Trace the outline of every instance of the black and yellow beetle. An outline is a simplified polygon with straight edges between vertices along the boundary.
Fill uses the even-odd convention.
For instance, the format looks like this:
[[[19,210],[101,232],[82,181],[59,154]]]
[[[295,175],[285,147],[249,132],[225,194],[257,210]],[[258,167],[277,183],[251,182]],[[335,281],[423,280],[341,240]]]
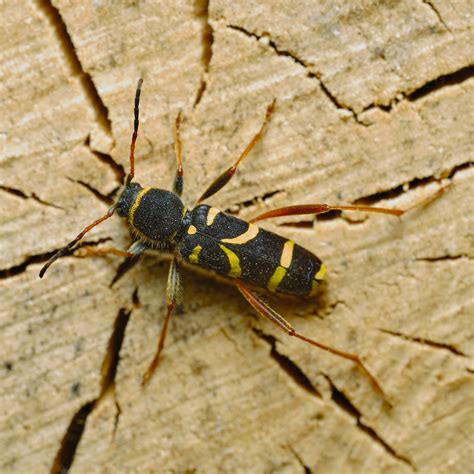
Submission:
[[[187,209],[180,198],[183,187],[183,172],[180,135],[180,115],[176,118],[175,143],[177,170],[172,191],[150,187],[146,189],[134,181],[134,154],[139,122],[139,104],[142,82],[140,78],[136,89],[134,113],[134,128],[130,149],[130,169],[124,188],[117,201],[104,216],[90,224],[71,242],[52,256],[39,272],[41,278],[53,262],[74,249],[87,232],[117,212],[119,216],[127,220],[134,242],[126,252],[113,248],[113,253],[134,260],[148,249],[162,249],[173,254],[167,282],[167,309],[155,356],[143,377],[143,384],[148,381],[158,365],[159,357],[164,345],[169,319],[176,303],[180,287],[179,263],[183,260],[230,278],[257,313],[269,319],[289,335],[354,362],[369,379],[376,390],[383,393],[377,381],[365,367],[357,355],[344,352],[325,345],[299,334],[288,322],[265,302],[248,286],[273,292],[303,297],[314,295],[319,281],[324,278],[325,266],[314,254],[290,240],[258,227],[254,223],[261,220],[281,216],[309,214],[320,214],[334,210],[348,210],[378,212],[401,216],[406,210],[356,206],[332,206],[325,204],[314,204],[285,207],[264,213],[248,222],[201,203],[224,187],[236,172],[238,166],[261,137],[274,109],[275,101],[268,106],[262,126],[236,162],[216,179],[211,184],[198,200],[196,208]]]

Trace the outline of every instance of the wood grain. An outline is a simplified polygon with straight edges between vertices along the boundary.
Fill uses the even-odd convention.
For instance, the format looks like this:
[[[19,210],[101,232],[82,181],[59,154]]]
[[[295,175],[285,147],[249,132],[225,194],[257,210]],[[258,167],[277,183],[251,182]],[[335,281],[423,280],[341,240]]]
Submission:
[[[367,473],[468,472],[472,464],[474,271],[473,153],[474,147],[473,12],[469,1],[234,1],[8,1],[1,4],[0,229],[0,472],[55,472],[70,466],[71,472],[157,472],[162,473],[269,472]],[[186,270],[182,306],[172,320],[166,351],[158,372],[144,390],[139,382],[154,352],[165,307],[166,260],[149,255],[113,288],[108,288],[119,262],[118,258],[63,258],[39,281],[37,273],[51,251],[62,247],[85,225],[103,214],[127,171],[134,88],[138,77],[144,77],[136,169],[138,183],[169,188],[174,171],[173,122],[181,109],[185,180],[184,200],[190,207],[207,184],[237,157],[259,127],[268,104],[276,97],[278,103],[268,131],[228,186],[209,201],[246,219],[277,206],[319,202],[342,204],[357,202],[403,208],[449,184],[443,197],[402,217],[350,214],[320,221],[309,216],[279,219],[263,224],[315,252],[328,266],[328,279],[317,302],[271,301],[302,333],[338,348],[359,354],[384,388],[393,407],[389,409],[352,364],[288,338],[257,317],[234,288]],[[127,247],[127,228],[115,217],[84,238],[90,245]],[[73,419],[77,419],[73,435],[65,436]]]

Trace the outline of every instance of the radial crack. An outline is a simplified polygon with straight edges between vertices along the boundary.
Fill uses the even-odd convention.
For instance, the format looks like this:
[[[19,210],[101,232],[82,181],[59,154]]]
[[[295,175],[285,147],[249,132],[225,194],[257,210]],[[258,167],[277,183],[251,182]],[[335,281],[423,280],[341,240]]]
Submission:
[[[382,191],[356,199],[352,204],[363,205],[371,205],[383,200],[393,199],[398,197],[404,193],[419,187],[423,187],[431,183],[437,182],[441,179],[447,179],[452,180],[456,174],[474,165],[474,162],[466,162],[451,168],[441,171],[438,176],[429,176],[421,178],[415,178],[410,181],[401,184],[388,190]]]
[[[407,94],[406,97],[409,101],[415,101],[443,88],[461,84],[474,76],[474,66],[470,65],[448,74],[442,75],[426,83],[422,86]]]
[[[382,328],[378,328],[379,331],[385,334],[400,338],[406,341],[428,346],[432,348],[440,349],[448,351],[456,356],[467,357],[467,355],[454,347],[454,346],[446,343],[442,343],[430,340],[426,338],[406,335],[402,333]]]
[[[258,203],[263,203],[267,200],[278,194],[284,193],[284,190],[282,189],[280,190],[271,191],[259,196],[256,196],[252,198],[235,204],[230,208],[223,211],[234,215],[239,213],[241,209],[250,207],[254,206]]]
[[[121,307],[115,320],[113,329],[101,367],[101,378],[100,391],[98,397],[86,403],[74,414],[63,438],[59,449],[53,462],[51,470],[51,474],[61,474],[67,472],[71,467],[74,461],[75,455],[85,429],[88,417],[99,404],[102,399],[110,390],[114,390],[116,373],[120,358],[119,354],[123,341],[126,329],[131,313],[132,312]],[[115,399],[117,410],[114,423],[114,434],[117,427],[121,411],[120,406]]]
[[[24,199],[32,199],[41,204],[46,206],[55,208],[63,211],[66,210],[62,207],[44,200],[39,197],[34,193],[27,193],[18,189],[14,188],[8,186],[0,185],[0,190],[21,198]]]
[[[109,116],[108,110],[101,98],[89,73],[84,70],[78,56],[73,42],[64,21],[58,8],[54,6],[51,0],[37,0],[38,7],[46,16],[54,30],[55,34],[70,70],[73,75],[78,77],[87,98],[95,113],[96,120],[107,135],[112,137],[112,125]]]
[[[336,388],[329,377],[325,375],[332,389],[332,398],[333,402],[347,414],[356,421],[356,425],[359,429],[370,437],[375,443],[383,448],[389,455],[402,462],[414,470],[414,466],[412,462],[409,458],[398,453],[382,438],[381,438],[373,428],[365,424],[361,420],[361,414],[357,409],[343,393]]]
[[[306,465],[303,461],[301,457],[297,452],[292,446],[288,444],[287,446],[289,450],[293,455],[297,461],[302,467],[304,471],[305,474],[312,474],[312,471],[309,466]]]
[[[274,336],[265,334],[264,332],[258,329],[254,328],[253,331],[256,335],[270,346],[270,355],[278,364],[283,371],[299,386],[312,395],[319,397],[322,396],[314,386],[308,376],[302,371],[300,367],[296,364],[288,357],[278,352],[276,348],[276,344],[277,340]]]
[[[0,279],[3,279],[15,276],[22,273],[26,271],[29,266],[33,264],[44,263],[48,261],[59,249],[56,249],[51,251],[40,254],[32,255],[25,257],[24,261],[17,265],[4,269],[0,269]],[[111,240],[110,238],[102,238],[96,241],[84,241],[82,244],[85,246],[89,246],[93,247],[105,242]]]
[[[438,19],[438,20],[444,27],[447,31],[451,32],[451,30],[447,24],[446,24],[437,8],[433,5],[432,1],[428,0],[422,0],[422,2],[426,5],[434,12]]]
[[[123,166],[114,160],[111,155],[92,149],[90,143],[90,136],[88,136],[85,141],[85,145],[94,156],[103,163],[107,165],[111,168],[115,175],[117,181],[121,184],[123,184],[125,179],[126,173]]]
[[[202,40],[202,52],[201,59],[203,67],[203,71],[199,88],[192,108],[196,108],[200,102],[207,88],[207,78],[212,57],[212,47],[214,39],[214,32],[209,20],[209,0],[195,0],[195,13],[202,26],[201,34]]]
[[[97,403],[97,399],[95,399],[86,403],[74,414],[63,438],[59,449],[53,462],[51,470],[51,474],[62,474],[67,473],[72,465],[78,445],[85,428],[87,419]]]
[[[91,185],[81,180],[77,180],[67,177],[68,180],[74,183],[76,183],[82,186],[93,194],[97,199],[111,207],[114,201],[113,197],[119,188],[115,188],[112,192],[107,195],[103,194]]]
[[[247,36],[259,40],[266,37],[268,46],[278,55],[290,58],[297,64],[304,68],[308,77],[317,80],[323,92],[326,96],[337,109],[346,111],[351,113],[357,123],[364,125],[359,119],[356,113],[349,107],[339,101],[336,96],[332,93],[324,82],[323,82],[321,73],[309,69],[316,67],[303,60],[289,50],[280,49],[274,41],[270,39],[268,35],[261,35],[251,32],[240,26],[232,25],[226,25],[227,28],[243,33]]]

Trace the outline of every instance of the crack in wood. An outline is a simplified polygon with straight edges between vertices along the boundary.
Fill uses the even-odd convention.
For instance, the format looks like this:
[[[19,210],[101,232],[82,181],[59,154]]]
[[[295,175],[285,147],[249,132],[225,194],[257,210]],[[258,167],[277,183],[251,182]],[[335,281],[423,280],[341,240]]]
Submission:
[[[114,160],[111,155],[99,151],[91,148],[90,139],[90,134],[86,139],[84,143],[85,145],[94,156],[103,163],[107,165],[111,168],[115,175],[117,180],[120,184],[124,184],[126,173],[123,166]]]
[[[401,184],[388,190],[382,191],[356,199],[353,203],[354,204],[368,205],[376,203],[383,200],[393,199],[411,190],[422,187],[434,182],[438,182],[442,179],[452,180],[456,174],[470,168],[474,165],[474,162],[470,161],[455,166],[451,168],[441,171],[438,176],[429,176],[421,178],[415,178],[410,181]]]
[[[253,32],[251,32],[240,26],[229,24],[225,27],[240,32],[249,37],[254,38],[258,41],[265,38],[269,47],[279,56],[282,56],[290,58],[297,64],[304,68],[308,77],[317,80],[324,94],[338,110],[343,110],[350,113],[358,124],[365,126],[367,126],[359,120],[358,116],[353,109],[341,102],[330,90],[327,85],[323,82],[321,72],[313,71],[309,68],[315,68],[315,65],[309,63],[301,59],[294,53],[288,50],[281,49],[269,36],[267,33],[263,35],[259,35]]]
[[[76,49],[67,28],[67,26],[61,15],[60,10],[49,0],[36,0],[36,4],[50,22],[61,49],[66,62],[70,68],[71,74],[79,78],[80,83],[87,98],[94,111],[96,119],[102,129],[109,137],[113,137],[112,132],[112,125],[109,116],[108,110],[101,98],[90,74],[84,70],[77,54]]]
[[[412,336],[408,335],[395,331],[383,328],[376,328],[381,332],[388,335],[400,338],[404,340],[422,345],[429,346],[430,348],[441,349],[449,352],[457,356],[467,358],[468,356],[460,350],[455,348],[452,344],[442,343],[435,341],[422,337]]]
[[[209,0],[195,0],[195,15],[202,24],[201,36],[202,40],[202,52],[201,59],[203,67],[203,72],[201,78],[200,85],[194,101],[193,108],[196,108],[199,104],[207,88],[207,77],[212,56],[213,53],[212,48],[214,40],[214,31],[209,21]]]
[[[312,472],[311,468],[304,463],[301,457],[293,447],[289,444],[286,445],[288,449],[292,454],[303,469],[304,474],[312,474]]]
[[[259,203],[263,203],[276,195],[284,193],[286,191],[283,189],[276,189],[278,190],[270,191],[262,195],[252,197],[252,198],[236,203],[229,208],[225,209],[223,212],[233,215],[238,215],[242,209],[247,208],[253,207]]]
[[[270,357],[274,359],[283,371],[299,386],[307,392],[314,396],[321,398],[321,395],[309,378],[300,367],[287,356],[277,351],[276,347],[277,339],[273,336],[265,333],[259,329],[253,328],[253,332],[262,340],[266,342],[270,347]]]
[[[34,192],[30,193],[25,192],[19,189],[4,185],[0,185],[0,190],[1,190],[15,196],[19,197],[23,199],[32,199],[41,204],[46,206],[65,211],[65,208],[55,204],[49,202],[42,199]]]
[[[371,126],[360,119],[360,114],[374,108],[378,108],[388,113],[390,113],[394,106],[405,99],[412,102],[421,98],[435,91],[448,86],[457,85],[474,76],[474,66],[469,65],[451,73],[443,75],[424,84],[415,90],[407,91],[397,92],[397,96],[390,100],[388,105],[383,105],[372,103],[365,107],[360,113],[356,113],[351,107],[341,102],[330,90],[322,79],[322,73],[310,70],[316,66],[301,59],[294,53],[288,50],[280,49],[267,33],[261,35],[251,32],[240,26],[230,24],[225,27],[240,32],[247,36],[259,40],[265,37],[268,41],[268,45],[274,50],[277,55],[291,58],[296,63],[304,67],[307,73],[308,77],[317,79],[323,92],[337,109],[350,112],[357,123],[366,127]],[[422,0],[428,5],[434,8],[431,3]],[[445,25],[448,30],[450,29]]]
[[[33,264],[44,263],[50,259],[59,249],[56,249],[51,251],[39,254],[27,256],[22,263],[13,266],[5,269],[0,269],[0,279],[4,279],[12,277],[20,274],[26,271],[29,266]],[[92,247],[97,246],[103,243],[111,240],[111,238],[102,238],[95,241],[84,241],[82,245]]]
[[[85,403],[73,416],[69,424],[58,451],[53,462],[51,470],[51,474],[60,474],[67,473],[73,464],[76,452],[84,432],[88,418],[93,411],[97,408],[105,396],[112,391],[115,399],[115,405],[117,409],[114,422],[114,428],[112,436],[114,436],[118,426],[120,415],[122,411],[116,398],[115,389],[115,378],[120,358],[120,352],[131,313],[132,312],[122,307],[119,311],[115,320],[113,330],[109,340],[101,368],[101,374],[100,391],[98,397]]]
[[[331,399],[339,408],[353,419],[356,421],[355,426],[364,433],[379,446],[381,446],[387,454],[408,466],[414,471],[417,471],[411,460],[406,456],[399,453],[391,446],[371,427],[361,421],[361,414],[358,410],[345,395],[343,392],[338,390],[328,375],[323,374],[329,383],[332,391]]]
[[[428,0],[422,0],[422,3],[426,5],[433,11],[436,16],[438,20],[443,26],[445,29],[451,33],[451,29],[449,27],[443,19],[439,11],[433,3],[432,1]]]
[[[117,192],[119,188],[115,188],[107,195],[102,194],[101,192],[88,183],[84,181],[74,179],[69,177],[65,177],[71,182],[76,183],[80,185],[92,193],[94,197],[95,197],[100,201],[110,206],[114,203],[114,197]]]

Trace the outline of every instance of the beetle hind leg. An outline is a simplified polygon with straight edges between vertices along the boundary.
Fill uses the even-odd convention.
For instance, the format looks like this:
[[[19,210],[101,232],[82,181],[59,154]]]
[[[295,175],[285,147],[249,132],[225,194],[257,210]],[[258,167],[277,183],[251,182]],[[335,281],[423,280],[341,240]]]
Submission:
[[[268,319],[289,335],[295,337],[321,349],[343,358],[352,361],[363,375],[367,377],[375,391],[379,393],[386,400],[384,392],[382,388],[376,379],[365,366],[357,355],[341,351],[309,338],[299,333],[279,314],[274,310],[257,295],[242,283],[238,280],[234,283],[245,298],[256,311],[260,315]]]

